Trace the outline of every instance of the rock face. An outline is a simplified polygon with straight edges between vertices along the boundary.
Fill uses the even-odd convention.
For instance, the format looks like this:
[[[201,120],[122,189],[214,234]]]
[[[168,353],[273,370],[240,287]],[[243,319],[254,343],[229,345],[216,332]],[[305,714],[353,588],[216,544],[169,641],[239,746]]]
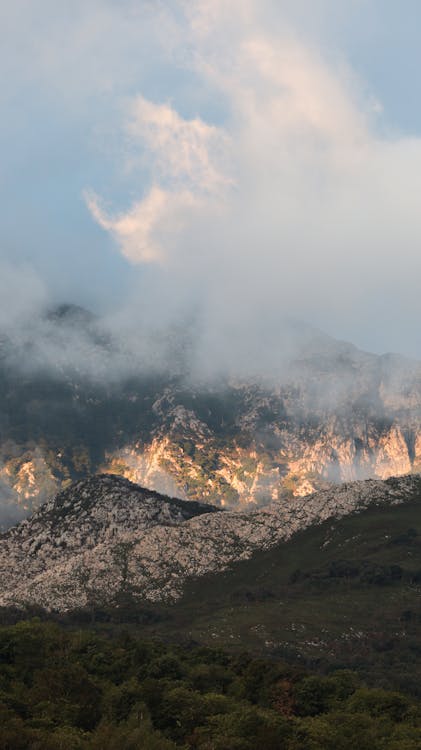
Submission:
[[[330,518],[337,518],[372,505],[401,503],[419,498],[421,493],[421,478],[415,475],[381,481],[375,480],[345,484],[285,503],[248,513],[223,511],[198,503],[175,500],[141,488],[120,477],[107,475],[76,483],[47,503],[28,520],[23,521],[0,537],[0,605],[22,605],[29,602],[54,610],[67,610],[112,602],[120,592],[129,593],[141,600],[171,600],[179,596],[187,579],[222,570],[237,560],[249,558],[256,550],[266,549],[288,538],[297,531]]]
[[[421,364],[393,355],[375,356],[310,329],[301,330],[292,356],[272,380],[229,378],[199,382],[175,356],[171,358],[171,377],[166,369],[147,369],[120,344],[101,331],[97,320],[81,309],[63,306],[47,317],[36,337],[20,349],[0,336],[0,523],[8,523],[15,507],[16,518],[34,509],[54,493],[89,474],[110,472],[171,495],[237,509],[255,508],[327,487],[331,483],[404,474],[421,470]]]

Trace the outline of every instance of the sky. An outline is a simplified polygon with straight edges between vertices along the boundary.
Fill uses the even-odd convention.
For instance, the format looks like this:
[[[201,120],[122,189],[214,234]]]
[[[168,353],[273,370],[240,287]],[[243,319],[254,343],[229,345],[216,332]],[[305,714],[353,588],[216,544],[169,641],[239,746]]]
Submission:
[[[0,3],[0,68],[2,72],[0,134],[0,322],[14,323],[44,305],[73,301],[101,314],[135,338],[140,328],[155,330],[195,318],[205,357],[224,363],[260,361],[270,369],[270,351],[279,346],[279,331],[284,317],[300,319],[373,352],[394,351],[421,358],[420,318],[421,314],[421,103],[419,73],[421,66],[421,6],[414,0],[224,0],[17,0]]]

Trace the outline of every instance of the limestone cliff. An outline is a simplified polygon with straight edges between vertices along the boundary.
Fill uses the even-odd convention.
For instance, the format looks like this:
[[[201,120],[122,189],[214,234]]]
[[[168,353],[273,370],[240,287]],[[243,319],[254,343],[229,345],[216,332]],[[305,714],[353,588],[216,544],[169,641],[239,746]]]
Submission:
[[[87,318],[84,343],[87,361],[96,366],[89,376],[59,358],[57,367],[31,364],[27,369],[10,356],[0,358],[0,500],[1,522],[13,516],[39,506],[46,498],[72,481],[100,472],[115,473],[165,493],[234,508],[259,507],[294,496],[303,496],[332,483],[405,474],[421,470],[421,364],[394,355],[376,356],[308,329],[285,369],[270,379],[242,380],[228,377],[210,382],[197,380],[174,365],[174,372],[142,371],[137,364],[108,376],[106,369],[121,361],[121,346],[113,349],[107,337],[89,333],[92,322]],[[74,337],[84,319],[79,315],[71,318],[71,333]],[[60,352],[70,337],[66,328],[64,338],[58,338]]]

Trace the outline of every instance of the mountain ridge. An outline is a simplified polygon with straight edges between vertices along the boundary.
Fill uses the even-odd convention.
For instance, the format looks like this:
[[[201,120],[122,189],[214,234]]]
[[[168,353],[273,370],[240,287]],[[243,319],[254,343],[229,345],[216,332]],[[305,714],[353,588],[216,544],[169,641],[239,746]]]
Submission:
[[[167,361],[158,363],[140,354],[141,344],[135,339],[126,341],[107,330],[105,322],[82,309],[67,305],[31,322],[15,341],[10,340],[0,364],[0,505],[6,523],[29,512],[71,482],[96,473],[115,473],[166,494],[237,509],[259,507],[295,496],[303,496],[332,484],[371,477],[380,479],[421,470],[421,364],[392,354],[381,356],[359,351],[356,347],[305,326],[291,325],[287,332],[283,371],[278,378],[248,377],[193,378],[189,374],[190,348],[169,335]]]
[[[64,611],[111,601],[124,590],[140,601],[175,600],[181,595],[186,580],[228,568],[231,563],[251,557],[256,550],[267,549],[290,538],[294,533],[330,518],[338,518],[370,506],[398,504],[421,494],[421,476],[412,476],[352,483],[293,500],[287,505],[276,504],[260,510],[246,513],[220,510],[207,506],[170,499],[137,487],[118,477],[95,477],[72,486],[38,510],[31,519],[27,519],[0,536],[0,579],[3,583],[0,599],[0,606],[21,606],[31,601],[48,609]]]

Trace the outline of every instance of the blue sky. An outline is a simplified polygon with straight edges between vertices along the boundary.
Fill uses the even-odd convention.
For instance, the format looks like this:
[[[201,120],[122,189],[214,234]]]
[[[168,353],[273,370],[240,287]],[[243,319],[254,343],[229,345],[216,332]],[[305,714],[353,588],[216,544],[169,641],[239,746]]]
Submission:
[[[420,357],[418,280],[421,269],[421,250],[417,211],[421,149],[420,65],[421,6],[414,0],[305,0],[278,2],[199,0],[186,4],[181,0],[85,1],[19,0],[0,9],[0,62],[3,75],[0,128],[0,220],[3,284],[10,284],[9,267],[33,269],[49,300],[71,300],[104,312],[125,309],[125,319],[139,315],[138,297],[149,307],[161,295],[168,320],[204,300],[208,345],[226,350],[226,316],[232,316],[232,336],[250,350],[250,330],[260,330],[256,317],[275,336],[277,322],[285,313],[304,318],[335,335],[375,351],[397,350]]]

